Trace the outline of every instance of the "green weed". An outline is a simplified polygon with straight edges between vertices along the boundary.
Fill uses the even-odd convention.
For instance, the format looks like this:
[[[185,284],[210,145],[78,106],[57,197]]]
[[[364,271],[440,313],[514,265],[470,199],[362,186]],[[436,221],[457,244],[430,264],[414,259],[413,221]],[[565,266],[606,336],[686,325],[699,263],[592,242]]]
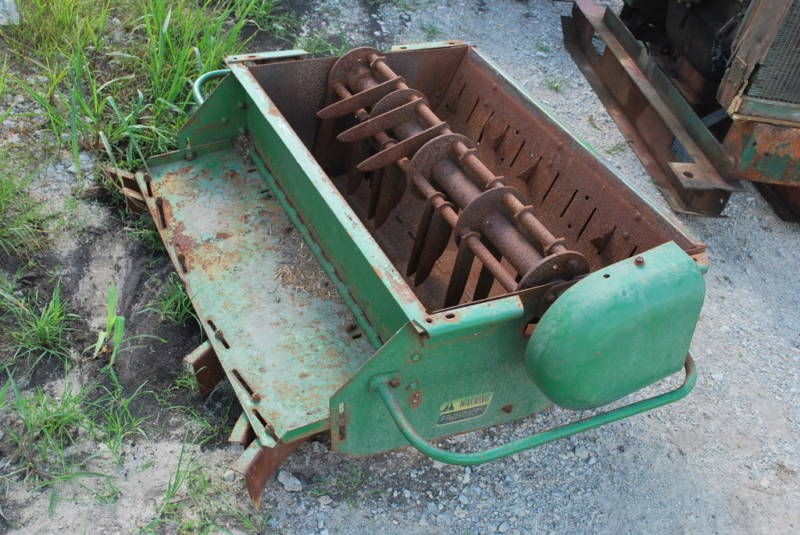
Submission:
[[[587,119],[590,125],[597,130],[602,132],[603,130],[598,124],[594,116],[590,114]]]
[[[559,77],[554,77],[545,79],[546,86],[551,90],[555,92],[561,92],[566,85],[566,79]]]
[[[67,448],[75,445],[80,433],[91,429],[91,422],[83,408],[88,393],[86,389],[74,391],[68,386],[59,397],[52,397],[40,388],[25,396],[18,390],[13,378],[9,373],[8,383],[12,386],[1,394],[5,399],[3,404],[13,409],[11,415],[12,421],[4,426],[14,447],[14,454],[26,476],[31,476],[42,482],[49,482],[55,479],[63,479],[66,475],[75,472],[66,452]],[[8,394],[13,392],[13,400],[8,400]]]
[[[60,52],[67,53],[74,48],[99,47],[103,38],[103,32],[111,12],[109,0],[60,0],[56,1],[42,0],[18,0],[18,7],[23,19],[19,26],[9,26],[3,29],[3,35],[16,49],[35,53],[40,57],[52,56]]]
[[[172,272],[169,276],[165,287],[155,304],[146,310],[158,313],[162,320],[168,320],[177,325],[185,325],[190,319],[194,320],[200,327],[200,323],[192,304],[189,296],[183,283],[176,273]]]
[[[350,49],[352,45],[343,32],[336,36],[327,36],[320,34],[313,34],[300,37],[297,41],[295,46],[306,51],[315,56],[336,56],[341,55]]]
[[[118,384],[114,368],[115,363],[121,347],[124,341],[125,325],[125,318],[121,316],[117,315],[117,294],[115,284],[111,283],[108,290],[107,299],[107,316],[105,329],[99,333],[95,343],[92,347],[93,351],[92,359],[96,359],[101,355],[108,355],[108,362],[103,368],[107,373],[115,384]]]
[[[18,467],[3,478],[22,476],[36,483],[35,488],[50,488],[49,512],[52,516],[60,497],[61,488],[66,484],[77,485],[102,503],[114,502],[119,496],[119,490],[114,485],[111,477],[105,474],[85,470],[84,466],[94,455],[93,451],[88,453],[82,450],[80,445],[82,437],[96,434],[95,414],[89,399],[91,388],[83,387],[75,390],[68,385],[59,396],[52,396],[40,388],[24,393],[19,390],[13,377],[9,372],[7,383],[0,390],[0,417],[12,448],[12,456]],[[99,484],[88,485],[89,480],[100,480]]]
[[[76,161],[79,148],[103,151],[113,165],[131,169],[143,164],[144,156],[172,149],[176,135],[192,107],[191,83],[199,74],[219,67],[224,56],[241,52],[243,45],[238,36],[251,14],[266,15],[268,6],[255,0],[232,0],[226,3],[213,0],[129,0],[119,3],[78,0],[26,0],[20,4],[23,23],[17,27],[2,29],[2,35],[13,52],[34,64],[49,80],[42,88],[19,78],[12,79],[24,93],[37,104],[57,139],[66,141]],[[103,37],[112,12],[119,19],[131,22],[125,41],[115,43]],[[277,32],[279,23],[274,18],[271,23]]]
[[[95,423],[95,434],[98,439],[107,446],[116,463],[121,462],[121,455],[122,447],[126,440],[133,436],[137,435],[147,438],[142,426],[147,421],[146,417],[137,415],[133,409],[134,404],[144,393],[144,383],[130,396],[125,396],[122,387],[117,383],[110,388],[102,387],[104,393],[95,400],[88,404],[92,412],[92,416]]]
[[[38,290],[29,298],[15,296],[9,284],[0,284],[0,314],[6,314],[11,317],[13,324],[9,332],[14,352],[11,364],[21,359],[27,359],[32,371],[43,358],[57,358],[67,365],[70,358],[70,348],[67,336],[72,329],[70,325],[75,318],[68,310],[61,295],[61,285],[57,282],[50,296],[43,304],[39,304],[40,298]]]
[[[345,498],[353,496],[361,489],[362,491],[366,476],[364,471],[355,465],[352,465],[346,470],[341,471],[338,477],[328,480],[319,481],[312,484],[309,493],[314,496],[329,495],[336,495]]]
[[[301,23],[297,16],[283,8],[280,1],[276,0],[266,0],[257,3],[250,11],[248,15],[249,22],[253,23],[258,27],[260,31],[268,33],[278,40],[293,44],[294,36],[298,34],[301,28]]]
[[[183,390],[193,394],[199,393],[199,385],[197,377],[193,371],[186,371],[176,377],[173,383],[174,388],[178,390]]]
[[[419,28],[422,30],[424,35],[427,40],[433,40],[437,37],[441,35],[441,31],[435,24],[429,23],[422,23]]]
[[[28,180],[19,178],[7,170],[4,164],[0,169],[0,251],[7,255],[26,256],[42,247],[45,235],[44,230],[45,217],[40,210],[39,205],[30,196],[27,191]],[[7,155],[0,153],[0,158],[6,159]]]
[[[247,22],[246,15],[253,11],[256,0],[237,1],[217,11],[210,15],[214,2],[208,0],[199,4],[193,0],[145,0],[143,26],[147,45],[142,56],[142,65],[148,94],[154,96],[152,113],[154,124],[171,125],[175,130],[181,126],[193,104],[190,92],[191,81],[204,72],[218,68],[225,56],[239,52],[243,45],[239,40],[239,34]],[[240,15],[232,25],[228,22],[234,12]]]
[[[158,507],[156,517],[142,529],[143,533],[159,533],[165,531],[176,532],[180,534],[206,534],[228,532],[229,528],[238,527],[254,533],[263,533],[267,528],[270,516],[268,511],[260,513],[247,504],[235,499],[230,490],[220,481],[212,477],[197,460],[189,449],[188,445],[184,444],[179,455],[177,466],[169,481],[164,495]]]
[[[621,141],[606,149],[605,148],[605,152],[610,155],[616,155],[621,153],[628,149],[629,143],[626,139],[625,141]]]
[[[147,248],[150,252],[157,253],[165,253],[166,249],[152,219],[148,217],[136,217],[130,219],[126,227],[127,232],[134,240]]]

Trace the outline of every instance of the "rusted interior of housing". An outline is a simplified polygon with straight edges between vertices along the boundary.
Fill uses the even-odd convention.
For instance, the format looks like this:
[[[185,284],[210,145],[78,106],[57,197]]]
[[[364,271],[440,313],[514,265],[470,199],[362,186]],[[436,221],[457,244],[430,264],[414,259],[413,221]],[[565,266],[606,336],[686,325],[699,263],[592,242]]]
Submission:
[[[555,281],[569,280],[672,240],[692,255],[702,255],[705,246],[686,237],[628,189],[600,162],[465,44],[447,48],[401,51],[381,54],[371,49],[355,49],[341,58],[310,59],[251,66],[253,75],[335,184],[428,310],[438,310]]]

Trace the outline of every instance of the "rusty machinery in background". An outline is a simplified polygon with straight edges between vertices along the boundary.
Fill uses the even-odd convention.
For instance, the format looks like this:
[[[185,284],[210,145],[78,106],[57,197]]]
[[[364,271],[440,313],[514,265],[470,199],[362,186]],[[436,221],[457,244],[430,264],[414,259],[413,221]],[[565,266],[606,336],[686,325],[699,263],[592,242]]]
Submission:
[[[800,220],[800,0],[627,0],[619,16],[590,0],[577,0],[571,17],[562,19],[566,46],[674,210],[707,215],[720,215],[731,193],[738,189],[737,180],[752,180],[782,219]]]
[[[242,473],[256,503],[268,478],[299,443],[317,434],[329,433],[333,451],[364,456],[410,445],[440,462],[467,465],[491,461],[676,401],[691,391],[697,376],[688,350],[704,297],[705,246],[689,237],[673,220],[659,213],[475,49],[459,41],[395,47],[390,53],[359,47],[338,58],[308,58],[302,50],[227,57],[228,69],[203,75],[194,88],[200,106],[179,134],[177,151],[148,159],[146,172],[136,174],[138,185],[209,339],[188,357],[204,393],[227,377],[243,409],[230,439],[247,447],[234,469]],[[573,422],[479,452],[448,451],[430,442],[448,436],[528,417],[555,405],[576,411]],[[683,370],[686,374],[681,385],[645,399],[637,391]],[[206,99],[200,86],[214,75],[224,78]]]

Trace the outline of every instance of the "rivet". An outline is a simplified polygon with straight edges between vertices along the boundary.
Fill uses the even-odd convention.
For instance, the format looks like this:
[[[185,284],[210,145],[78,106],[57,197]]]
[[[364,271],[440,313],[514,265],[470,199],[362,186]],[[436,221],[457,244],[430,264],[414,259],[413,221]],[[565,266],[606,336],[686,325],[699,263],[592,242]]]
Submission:
[[[412,362],[417,362],[421,360],[421,354],[419,353],[413,353],[410,358]]]
[[[645,261],[643,257],[639,256],[637,256],[634,260],[635,265],[640,266],[644,265],[645,263]]]
[[[390,380],[389,384],[391,387],[396,388],[400,385],[400,379],[398,378],[394,378]]]

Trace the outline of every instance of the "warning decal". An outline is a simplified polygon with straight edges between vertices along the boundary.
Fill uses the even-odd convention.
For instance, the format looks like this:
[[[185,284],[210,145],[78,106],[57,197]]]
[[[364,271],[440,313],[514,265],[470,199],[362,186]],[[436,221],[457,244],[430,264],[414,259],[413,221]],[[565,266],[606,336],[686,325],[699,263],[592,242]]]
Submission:
[[[493,397],[493,393],[489,392],[478,394],[445,402],[441,405],[437,425],[443,425],[457,422],[482,416],[485,412]]]

